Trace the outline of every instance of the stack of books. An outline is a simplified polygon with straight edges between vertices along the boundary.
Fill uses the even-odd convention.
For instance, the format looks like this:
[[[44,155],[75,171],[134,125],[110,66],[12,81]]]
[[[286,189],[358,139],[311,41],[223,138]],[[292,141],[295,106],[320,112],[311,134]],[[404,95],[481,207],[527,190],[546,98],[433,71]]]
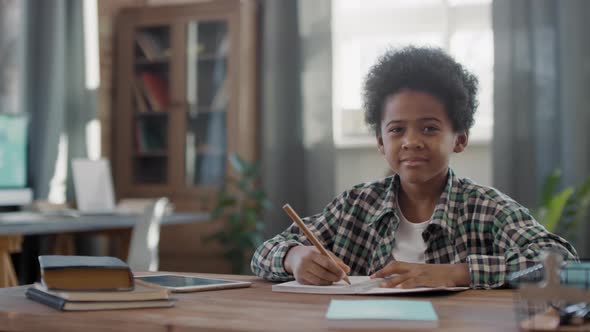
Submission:
[[[142,308],[170,307],[174,304],[167,289],[163,288],[154,288],[143,285],[135,285],[132,273],[127,264],[114,257],[72,256],[46,255],[48,256],[39,256],[41,275],[41,282],[35,284],[26,291],[26,297],[32,300],[63,311],[79,311]]]

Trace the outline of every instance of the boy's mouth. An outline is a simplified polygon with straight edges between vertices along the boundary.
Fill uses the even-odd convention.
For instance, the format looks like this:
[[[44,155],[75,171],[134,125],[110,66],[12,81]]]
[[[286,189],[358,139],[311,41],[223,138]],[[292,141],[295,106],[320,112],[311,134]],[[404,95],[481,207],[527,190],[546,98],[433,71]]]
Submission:
[[[427,163],[428,160],[426,158],[420,157],[408,157],[410,158],[405,158],[400,160],[401,164],[411,167],[416,166],[420,166]]]

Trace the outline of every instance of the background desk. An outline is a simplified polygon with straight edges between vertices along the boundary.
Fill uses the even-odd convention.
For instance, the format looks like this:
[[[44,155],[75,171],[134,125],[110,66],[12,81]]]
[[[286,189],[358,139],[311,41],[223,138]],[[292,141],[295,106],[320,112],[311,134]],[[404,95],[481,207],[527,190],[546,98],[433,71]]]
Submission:
[[[25,287],[0,289],[0,331],[140,331],[242,331],[329,331],[324,317],[331,298],[346,299],[400,299],[431,300],[439,316],[440,322],[439,331],[517,331],[513,302],[513,290],[471,290],[457,293],[432,295],[397,296],[366,296],[320,295],[284,293],[273,293],[270,289],[272,284],[252,276],[236,276],[201,274],[192,274],[197,275],[253,281],[254,285],[250,288],[179,294],[173,294],[178,300],[174,308],[129,310],[75,313],[71,312],[60,312],[24,298]]]
[[[112,215],[83,215],[78,217],[56,216],[48,216],[42,220],[35,220],[29,221],[0,223],[0,287],[13,286],[17,284],[14,270],[10,258],[10,253],[20,251],[23,236],[30,235],[42,235],[57,234],[57,246],[66,246],[65,251],[72,250],[71,246],[71,237],[67,237],[70,241],[64,241],[60,243],[60,235],[65,234],[88,232],[98,232],[107,234],[119,243],[117,251],[114,255],[124,259],[128,250],[128,243],[132,228],[142,215],[126,215],[114,214]],[[164,217],[161,225],[176,224],[182,224],[205,221],[211,219],[208,213],[174,213]],[[37,257],[23,257],[23,260],[30,260]]]

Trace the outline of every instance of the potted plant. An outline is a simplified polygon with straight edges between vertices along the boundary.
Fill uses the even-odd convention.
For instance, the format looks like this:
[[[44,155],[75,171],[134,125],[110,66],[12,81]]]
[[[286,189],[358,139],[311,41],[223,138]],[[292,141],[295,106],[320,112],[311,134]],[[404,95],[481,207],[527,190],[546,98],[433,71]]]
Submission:
[[[579,233],[582,221],[587,215],[590,204],[590,176],[577,187],[569,186],[558,192],[557,191],[558,186],[561,179],[561,170],[556,169],[545,178],[542,189],[541,205],[532,211],[535,218],[544,225],[547,230],[561,235],[575,243],[576,238]]]
[[[265,193],[259,186],[259,166],[255,163],[250,163],[236,154],[232,154],[227,158],[236,175],[227,177],[223,187],[218,194],[216,203],[212,212],[212,219],[220,218],[226,223],[225,227],[207,237],[205,241],[218,241],[224,249],[224,256],[230,261],[233,274],[242,274],[249,271],[248,265],[251,255],[257,246],[262,243],[262,234],[265,225],[261,218],[262,213],[272,206]]]

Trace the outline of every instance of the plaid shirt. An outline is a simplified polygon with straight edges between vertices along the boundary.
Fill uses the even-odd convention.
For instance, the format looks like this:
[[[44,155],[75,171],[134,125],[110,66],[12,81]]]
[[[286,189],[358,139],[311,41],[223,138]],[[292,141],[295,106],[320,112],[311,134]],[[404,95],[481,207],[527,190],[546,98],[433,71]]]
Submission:
[[[565,259],[578,259],[574,248],[562,238],[549,232],[530,215],[527,209],[495,189],[474,184],[469,179],[457,178],[450,168],[447,184],[436,206],[428,226],[422,235],[427,247],[424,261],[429,264],[468,263],[472,288],[496,288],[505,284],[507,274],[534,265],[542,248],[553,247],[563,253]],[[304,222],[326,248],[342,259],[351,269],[351,275],[370,275],[395,259],[392,255],[399,220],[396,195],[399,187],[399,177],[395,175],[375,182],[358,185],[338,196],[319,214],[304,218]],[[252,271],[263,278],[274,281],[290,280],[294,277],[285,271],[283,264],[286,253],[292,246],[312,244],[296,225],[292,224],[286,230],[263,243],[255,252],[251,262]]]

